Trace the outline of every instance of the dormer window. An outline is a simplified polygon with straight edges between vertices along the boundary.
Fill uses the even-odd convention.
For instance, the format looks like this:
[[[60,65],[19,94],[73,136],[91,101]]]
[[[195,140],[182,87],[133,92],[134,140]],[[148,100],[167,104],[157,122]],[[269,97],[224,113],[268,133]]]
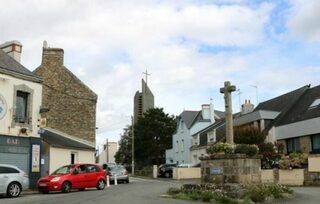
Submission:
[[[316,99],[315,99],[311,105],[310,104],[309,109],[312,109],[318,107],[320,104],[320,98]]]

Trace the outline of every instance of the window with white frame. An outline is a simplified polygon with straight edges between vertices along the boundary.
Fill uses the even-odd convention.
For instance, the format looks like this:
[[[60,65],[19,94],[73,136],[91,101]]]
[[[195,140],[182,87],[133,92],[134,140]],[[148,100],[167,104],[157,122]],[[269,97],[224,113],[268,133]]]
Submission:
[[[216,129],[213,130],[207,133],[208,143],[216,142]]]

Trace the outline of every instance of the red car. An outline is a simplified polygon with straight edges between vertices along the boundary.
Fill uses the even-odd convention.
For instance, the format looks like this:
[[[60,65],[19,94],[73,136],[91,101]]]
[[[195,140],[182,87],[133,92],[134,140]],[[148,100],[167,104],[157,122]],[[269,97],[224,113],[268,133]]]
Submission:
[[[68,193],[72,189],[86,190],[85,188],[95,187],[99,190],[103,190],[105,188],[106,180],[106,176],[104,170],[99,166],[95,164],[72,164],[70,165],[62,166],[50,175],[40,178],[37,183],[37,186],[40,192],[44,193],[48,193],[50,191],[61,191],[64,193]]]

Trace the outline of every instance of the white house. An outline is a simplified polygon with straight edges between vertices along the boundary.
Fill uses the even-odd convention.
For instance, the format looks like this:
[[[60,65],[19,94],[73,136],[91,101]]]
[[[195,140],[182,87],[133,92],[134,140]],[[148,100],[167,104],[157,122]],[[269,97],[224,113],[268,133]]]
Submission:
[[[29,174],[30,186],[34,187],[36,181],[40,176],[40,154],[41,140],[38,132],[39,128],[38,128],[40,116],[40,112],[42,96],[42,79],[30,71],[20,64],[20,59],[22,48],[21,42],[16,41],[11,41],[0,45],[0,163],[16,165],[27,173]]]
[[[220,118],[223,113],[219,111],[214,111],[213,104],[203,104],[201,111],[183,111],[177,118],[177,128],[175,133],[172,137],[172,149],[166,150],[166,163],[171,163],[184,164],[191,163],[190,148],[192,144],[192,135],[197,132],[207,127],[211,124],[215,122],[215,120]]]

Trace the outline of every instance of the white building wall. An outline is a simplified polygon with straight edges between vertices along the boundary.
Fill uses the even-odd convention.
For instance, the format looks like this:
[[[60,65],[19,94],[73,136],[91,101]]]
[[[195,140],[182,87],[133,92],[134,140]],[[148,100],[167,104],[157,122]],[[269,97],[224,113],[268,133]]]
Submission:
[[[70,164],[71,162],[71,153],[75,153],[77,155],[75,159],[75,163],[95,163],[95,160],[94,151],[90,151],[73,149],[67,149],[52,147],[50,147],[50,153],[49,174],[50,174],[61,166]]]
[[[99,158],[99,164],[108,163],[106,162],[111,163],[115,163],[115,155],[117,151],[118,145],[118,143],[114,142],[109,142],[107,143],[108,147],[109,148],[106,148],[100,153]]]
[[[40,117],[39,112],[42,101],[42,84],[21,79],[12,77],[8,75],[0,74],[0,93],[6,101],[6,105],[7,109],[4,118],[0,122],[0,134],[16,136],[19,134],[21,127],[17,125],[15,127],[11,127],[15,105],[13,101],[16,96],[14,92],[14,86],[21,85],[25,85],[33,90],[32,107],[32,128],[27,128],[27,136],[40,137],[38,133],[38,120]]]

